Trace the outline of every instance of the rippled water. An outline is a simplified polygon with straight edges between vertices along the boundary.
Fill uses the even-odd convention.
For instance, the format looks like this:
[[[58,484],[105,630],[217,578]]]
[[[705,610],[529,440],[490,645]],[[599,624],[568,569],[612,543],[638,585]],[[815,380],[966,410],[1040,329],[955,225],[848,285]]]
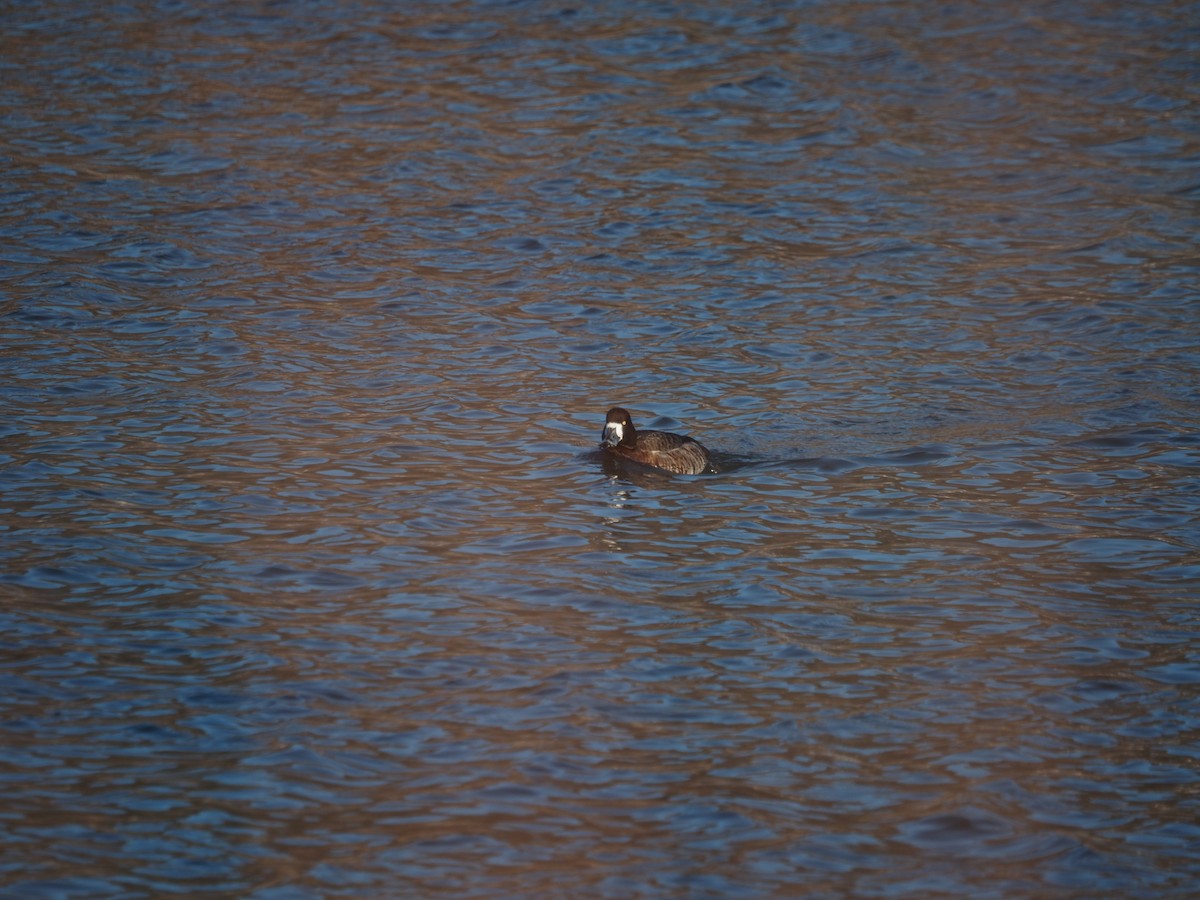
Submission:
[[[1191,3],[927,4],[385,4],[5,4],[0,59],[0,341],[0,890],[11,896],[484,897],[1187,896],[1200,878],[1199,621],[1200,307],[1196,289],[1197,29]],[[711,448],[722,472],[690,478],[611,470],[594,451],[607,407],[621,403],[644,425],[691,433]]]

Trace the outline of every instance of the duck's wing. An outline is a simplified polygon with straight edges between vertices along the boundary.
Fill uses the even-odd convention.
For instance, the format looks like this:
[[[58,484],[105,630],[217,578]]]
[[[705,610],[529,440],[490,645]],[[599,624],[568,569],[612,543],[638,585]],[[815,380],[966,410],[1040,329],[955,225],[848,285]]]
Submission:
[[[669,432],[638,432],[638,450],[648,455],[653,465],[680,474],[701,474],[709,468],[709,456],[707,450],[699,443],[689,438]]]

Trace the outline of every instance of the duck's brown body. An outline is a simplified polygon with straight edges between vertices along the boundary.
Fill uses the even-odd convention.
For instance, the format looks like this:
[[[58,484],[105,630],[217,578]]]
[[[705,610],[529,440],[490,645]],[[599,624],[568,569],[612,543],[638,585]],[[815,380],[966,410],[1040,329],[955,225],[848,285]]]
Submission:
[[[617,407],[609,410],[602,435],[601,450],[616,457],[678,474],[701,474],[711,469],[708,451],[699,443],[690,438],[669,432],[636,430],[627,410]]]

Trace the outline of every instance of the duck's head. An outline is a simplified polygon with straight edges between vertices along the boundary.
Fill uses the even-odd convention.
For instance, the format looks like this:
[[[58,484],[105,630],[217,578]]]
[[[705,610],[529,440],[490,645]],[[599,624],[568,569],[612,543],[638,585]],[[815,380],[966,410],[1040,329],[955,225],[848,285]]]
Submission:
[[[636,435],[630,415],[624,408],[614,407],[609,410],[606,416],[606,422],[602,434],[601,446],[611,448],[620,444],[633,445],[636,441]]]

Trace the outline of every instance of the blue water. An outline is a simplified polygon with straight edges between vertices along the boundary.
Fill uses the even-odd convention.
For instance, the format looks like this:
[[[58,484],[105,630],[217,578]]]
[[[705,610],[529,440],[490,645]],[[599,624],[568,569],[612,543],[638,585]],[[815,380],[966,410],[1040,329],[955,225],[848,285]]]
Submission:
[[[1200,298],[1196,289],[1197,37],[1192,4],[698,4],[378,3],[8,4],[0,20],[0,890],[5,897],[73,897],[1188,897],[1200,879],[1200,613]],[[606,408],[622,404],[641,426],[693,434],[712,450],[719,474],[682,478],[611,467],[596,450]]]

